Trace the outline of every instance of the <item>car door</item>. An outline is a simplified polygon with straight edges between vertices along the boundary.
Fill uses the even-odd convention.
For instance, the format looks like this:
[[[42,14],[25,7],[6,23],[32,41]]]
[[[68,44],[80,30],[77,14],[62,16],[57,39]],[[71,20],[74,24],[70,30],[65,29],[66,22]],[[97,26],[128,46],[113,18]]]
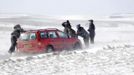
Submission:
[[[57,31],[44,31],[40,32],[40,37],[41,39],[40,40],[43,45],[42,44],[42,48],[44,46],[46,49],[46,46],[51,45],[53,46],[55,50],[62,50],[63,49],[63,45],[61,37],[60,39],[59,37],[56,32]]]
[[[62,42],[64,49],[70,49],[71,44],[70,43],[70,38],[67,36],[68,35],[61,31],[56,32],[58,33],[59,37],[62,41]]]
[[[52,44],[56,50],[60,50],[64,48],[63,47],[62,41],[57,34],[56,31],[49,31],[48,34],[50,44]]]

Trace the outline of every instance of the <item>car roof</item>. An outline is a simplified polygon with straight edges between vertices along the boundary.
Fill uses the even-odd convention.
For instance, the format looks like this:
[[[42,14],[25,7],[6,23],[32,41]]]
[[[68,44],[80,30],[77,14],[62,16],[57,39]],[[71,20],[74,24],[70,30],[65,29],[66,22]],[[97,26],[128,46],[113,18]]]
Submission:
[[[48,28],[44,29],[40,29],[30,30],[25,31],[27,32],[32,32],[45,31],[61,31],[59,29],[55,28]]]

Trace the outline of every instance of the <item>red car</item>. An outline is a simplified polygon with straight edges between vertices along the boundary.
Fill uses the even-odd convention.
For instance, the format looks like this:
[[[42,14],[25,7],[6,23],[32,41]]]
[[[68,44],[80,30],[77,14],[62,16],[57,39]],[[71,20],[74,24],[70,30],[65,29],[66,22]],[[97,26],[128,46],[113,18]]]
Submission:
[[[17,42],[17,50],[23,52],[46,52],[59,51],[65,49],[65,50],[72,49],[76,49],[81,48],[81,43],[79,39],[77,38],[70,38],[63,32],[57,29],[50,28],[48,29],[32,30],[30,30],[24,33],[23,32]]]

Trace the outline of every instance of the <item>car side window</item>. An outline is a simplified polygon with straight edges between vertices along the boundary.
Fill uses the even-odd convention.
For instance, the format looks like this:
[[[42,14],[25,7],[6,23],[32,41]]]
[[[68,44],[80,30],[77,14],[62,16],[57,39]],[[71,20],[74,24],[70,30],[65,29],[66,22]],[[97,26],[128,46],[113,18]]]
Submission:
[[[20,39],[26,41],[30,40],[29,39],[30,34],[26,33],[22,33],[20,36]]]
[[[52,32],[48,32],[49,39],[50,38],[57,38],[57,36],[55,32],[54,31]]]
[[[36,38],[36,34],[35,33],[31,33],[30,36],[30,40],[35,40]]]
[[[60,38],[68,38],[67,34],[66,34],[63,32],[57,31],[59,32],[57,32]]]
[[[47,38],[48,38],[48,34],[46,32],[42,32],[41,31],[40,36],[42,39]]]

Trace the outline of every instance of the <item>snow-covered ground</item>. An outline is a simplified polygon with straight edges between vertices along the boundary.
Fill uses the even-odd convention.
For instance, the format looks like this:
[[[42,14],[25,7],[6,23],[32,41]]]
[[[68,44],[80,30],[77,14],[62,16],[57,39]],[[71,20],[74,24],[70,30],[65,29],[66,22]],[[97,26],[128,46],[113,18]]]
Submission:
[[[128,23],[121,20],[116,21],[115,19],[109,20],[111,19],[105,20],[99,20],[95,21],[96,29],[96,31],[95,44],[90,44],[90,48],[84,48],[83,50],[69,51],[63,51],[60,53],[54,53],[44,54],[46,53],[40,54],[28,54],[30,55],[25,54],[19,55],[21,54],[13,54],[12,56],[8,54],[8,50],[10,46],[10,34],[13,29],[12,28],[19,20],[14,21],[14,20],[5,22],[4,18],[4,22],[0,22],[0,75],[51,75],[134,75],[134,28],[134,24],[131,18],[131,24],[127,19]],[[54,23],[43,23],[37,22],[42,25],[36,25],[31,22],[34,22],[30,20],[26,22],[25,21],[24,19],[23,21],[21,21],[22,27],[25,29],[32,29],[49,28],[49,27],[53,28],[57,27],[59,29],[63,30],[62,26],[61,25],[62,21],[58,20],[51,21],[49,21]],[[76,30],[76,24],[77,24],[81,23],[84,28],[86,29],[88,28],[87,21],[74,21],[72,20],[71,22],[74,29]],[[78,38],[80,38],[82,42],[83,41],[81,37]],[[35,19],[34,17],[34,21],[38,19],[37,18]],[[24,22],[26,23],[22,23],[22,22]]]

